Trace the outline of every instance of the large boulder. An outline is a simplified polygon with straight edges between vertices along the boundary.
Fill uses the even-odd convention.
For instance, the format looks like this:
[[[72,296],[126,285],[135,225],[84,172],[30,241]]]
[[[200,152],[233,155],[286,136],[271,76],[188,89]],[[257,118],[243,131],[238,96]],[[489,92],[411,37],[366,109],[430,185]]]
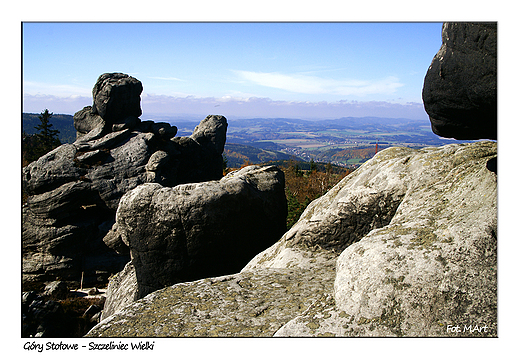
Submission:
[[[143,90],[142,83],[137,79],[126,74],[118,73],[105,73],[98,78],[92,92],[93,96],[93,100],[92,113],[100,116],[108,123],[112,124],[119,123],[130,116],[137,118],[143,114],[140,105],[140,96]]]
[[[284,173],[274,166],[266,167],[250,166],[227,175],[219,181],[213,181],[180,185],[172,188],[153,183],[144,184],[129,192],[121,198],[116,217],[116,233],[129,248],[137,282],[138,290],[137,298],[141,298],[151,292],[175,283],[237,272],[256,254],[276,242],[285,231],[286,227],[287,205],[285,197]]]
[[[422,95],[426,111],[429,115],[433,132],[442,137],[471,140],[476,139],[497,139],[497,23],[444,23],[442,31],[442,46],[433,59],[425,77]]]
[[[90,331],[89,336],[420,336],[497,336],[497,210],[496,173],[488,169],[488,163],[496,158],[496,142],[477,142],[416,150],[405,148],[390,148],[383,151],[345,178],[326,194],[309,205],[296,225],[283,235],[279,241],[256,256],[238,274],[177,284],[157,291],[111,315]],[[243,232],[243,239],[248,239],[250,232]]]
[[[277,336],[313,336],[329,332],[339,336],[409,336],[413,337],[436,336],[497,336],[497,207],[496,174],[487,168],[487,163],[496,156],[496,143],[483,142],[474,144],[450,145],[438,149],[428,148],[417,151],[405,149],[391,149],[381,153],[356,177],[359,182],[357,187],[369,194],[393,187],[404,189],[404,195],[394,216],[388,225],[371,231],[359,241],[346,248],[338,258],[336,266],[335,291],[320,304],[291,321],[278,331]],[[370,174],[369,168],[380,170],[381,174]],[[308,324],[312,322],[316,323],[311,330]]]
[[[167,167],[171,174],[167,176],[176,178],[177,184],[215,180],[222,176],[223,169],[222,165],[223,161],[222,155],[226,141],[227,121],[225,117],[220,115],[210,115],[205,118],[194,130],[192,135],[188,137],[178,137],[171,139],[170,146],[168,152],[175,155],[170,160],[171,166]],[[166,187],[171,185],[163,183]],[[177,169],[183,169],[183,171],[177,171]]]

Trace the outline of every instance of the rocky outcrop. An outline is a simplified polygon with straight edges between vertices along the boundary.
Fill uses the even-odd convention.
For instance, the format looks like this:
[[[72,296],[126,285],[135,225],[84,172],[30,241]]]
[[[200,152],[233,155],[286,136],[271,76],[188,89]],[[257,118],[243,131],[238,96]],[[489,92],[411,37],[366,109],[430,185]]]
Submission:
[[[227,175],[219,181],[185,184],[170,188],[155,184],[142,185],[123,196],[117,211],[115,232],[130,249],[132,261],[123,274],[118,274],[111,282],[104,317],[118,309],[120,304],[125,304],[143,297],[151,292],[176,283],[238,272],[258,253],[276,242],[286,230],[287,205],[283,172],[274,166],[262,167],[250,166]],[[137,290],[131,286],[119,289],[116,283],[136,285]],[[112,294],[116,297],[113,301]]]
[[[125,74],[119,73],[105,73],[100,76],[95,84],[92,92],[93,96],[93,104],[92,109],[93,114],[97,114],[105,120],[109,124],[114,124],[119,123],[128,117],[138,118],[142,113],[140,106],[140,97],[143,87],[140,81],[135,78]]]
[[[178,128],[167,123],[140,120],[141,109],[139,103],[142,86],[139,80],[124,74],[101,74],[93,90],[93,106],[87,106],[74,115],[74,122],[79,138],[72,144],[64,144],[24,168],[22,176],[24,189],[29,196],[23,207],[23,281],[79,280],[83,271],[86,282],[106,281],[109,275],[120,271],[129,260],[128,249],[111,231],[115,221],[115,214],[121,198],[124,194],[142,184],[153,182],[168,186],[174,186],[182,183],[217,180],[222,177],[222,149],[226,138],[227,120],[222,116],[212,115],[203,120],[191,137],[175,137]]]
[[[433,59],[425,77],[422,95],[426,112],[429,114],[433,132],[440,136],[464,140],[483,139],[497,139],[497,23],[444,23],[442,31],[442,46]]]
[[[345,178],[326,194],[309,205],[296,225],[282,236],[280,240],[254,258],[237,274],[177,284],[157,291],[108,317],[89,332],[88,336],[403,336],[497,336],[497,291],[496,242],[497,218],[496,173],[488,170],[488,162],[496,158],[496,142],[477,142],[416,150],[405,148],[390,148],[383,151]],[[461,332],[449,332],[447,327],[459,325]]]
[[[374,167],[398,175],[392,179],[385,176],[389,186],[399,181],[406,190],[392,221],[386,226],[372,231],[361,240],[345,249],[338,258],[336,265],[335,291],[318,304],[284,326],[276,335],[283,336],[301,336],[322,334],[328,332],[342,336],[496,336],[497,326],[497,211],[496,174],[487,169],[487,162],[496,156],[496,143],[478,143],[469,145],[451,145],[438,149],[433,148],[416,151],[393,148],[374,160]],[[485,327],[486,331],[451,333],[446,330],[449,326]],[[383,179],[376,176],[366,184],[367,190]],[[307,326],[314,321],[314,330]]]

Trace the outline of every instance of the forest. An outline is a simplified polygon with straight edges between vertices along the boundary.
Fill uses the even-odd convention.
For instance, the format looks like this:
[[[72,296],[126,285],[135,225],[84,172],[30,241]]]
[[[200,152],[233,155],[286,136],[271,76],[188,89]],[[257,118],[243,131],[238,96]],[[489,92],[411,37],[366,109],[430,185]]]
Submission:
[[[288,206],[287,229],[289,229],[296,223],[307,206],[314,200],[322,196],[333,187],[353,170],[344,168],[340,172],[334,171],[332,164],[321,164],[319,168],[312,160],[309,164],[310,170],[302,170],[302,163],[290,162],[285,166],[281,167],[285,175],[285,189]]]
[[[333,187],[346,176],[355,170],[333,165],[329,163],[317,163],[312,160],[308,162],[291,159],[266,162],[257,165],[276,165],[284,172],[285,178],[285,192],[288,206],[287,229],[290,229],[297,221],[307,206],[314,200],[320,197]],[[248,159],[240,168],[254,164]],[[236,169],[226,167],[224,171],[224,175]]]
[[[54,128],[50,120],[54,115],[46,108],[41,114],[37,116],[39,122],[34,124],[34,129],[32,129],[32,133],[28,134],[24,128],[22,132],[22,167],[26,166],[40,157],[62,144],[61,143],[59,136],[60,131]]]

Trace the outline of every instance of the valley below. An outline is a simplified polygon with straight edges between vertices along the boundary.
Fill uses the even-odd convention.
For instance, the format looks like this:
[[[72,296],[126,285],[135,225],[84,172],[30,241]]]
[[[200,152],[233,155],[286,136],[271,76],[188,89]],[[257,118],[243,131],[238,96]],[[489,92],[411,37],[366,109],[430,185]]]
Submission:
[[[432,132],[430,122],[426,120],[417,120],[398,118],[361,117],[345,117],[340,119],[322,120],[309,120],[282,118],[252,118],[248,119],[228,118],[229,123],[224,153],[229,167],[234,168],[247,164],[256,164],[282,160],[311,161],[331,164],[344,167],[355,168],[375,155],[377,144],[378,150],[393,146],[402,146],[416,149],[431,146],[440,146],[452,143],[462,143],[463,141],[439,137]],[[61,143],[73,143],[75,132],[72,115],[55,114],[51,120],[60,133]],[[200,121],[187,117],[187,120],[165,116],[150,116],[151,120],[167,122],[178,128],[177,136],[189,136]],[[28,134],[34,134],[37,121],[37,114],[23,113],[23,130]]]
[[[393,146],[402,146],[412,148],[419,148],[431,146],[440,146],[452,143],[462,143],[458,140],[442,138],[432,133],[429,120],[423,120],[367,117],[361,118],[348,117],[332,120],[306,120],[281,118],[271,119],[230,119],[226,143],[225,152],[229,165],[234,167],[243,165],[247,161],[254,163],[292,159],[298,161],[312,161],[347,167],[356,167],[370,158],[376,153],[376,144],[379,150]],[[176,121],[171,124],[178,127],[180,136],[191,133],[196,123],[190,122]]]

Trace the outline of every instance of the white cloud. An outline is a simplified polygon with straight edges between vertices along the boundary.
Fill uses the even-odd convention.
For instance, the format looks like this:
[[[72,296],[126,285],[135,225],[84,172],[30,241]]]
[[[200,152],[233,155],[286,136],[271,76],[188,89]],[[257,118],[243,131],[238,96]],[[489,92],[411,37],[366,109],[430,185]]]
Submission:
[[[239,76],[243,81],[247,81],[258,85],[285,90],[290,92],[308,94],[328,94],[344,96],[351,96],[353,95],[362,96],[378,94],[391,94],[404,84],[400,83],[398,78],[390,76],[383,79],[373,80],[363,80],[349,79],[341,80],[298,74],[283,74],[275,72],[270,73],[236,70],[232,71]]]
[[[322,101],[318,102],[306,101],[288,101],[274,100],[264,97],[244,97],[233,95],[217,97],[175,96],[148,94],[141,95],[142,120],[172,117],[193,116],[201,120],[206,116],[212,114],[219,114],[231,118],[252,118],[256,117],[273,118],[279,117],[309,119],[332,119],[351,116],[356,117],[370,116],[394,118],[428,119],[422,103],[397,103],[382,101],[354,101],[344,100],[332,102]],[[23,112],[39,113],[46,108],[56,114],[74,114],[85,106],[92,105],[92,96],[71,96],[63,97],[51,95],[34,95],[24,94],[23,101]]]
[[[23,97],[23,112],[30,113],[39,113],[45,109],[47,109],[56,114],[73,114],[87,106],[92,104],[92,96],[83,96],[79,95],[67,96],[60,96],[37,94],[38,95],[24,94]]]
[[[85,87],[66,84],[53,84],[36,82],[28,81],[23,81],[23,90],[24,94],[30,94],[34,95],[39,94],[52,94],[56,96],[70,96],[70,94],[74,94],[76,96],[91,96],[92,92],[92,88],[87,88]]]
[[[172,81],[185,81],[185,80],[174,77],[163,77],[153,76],[148,78],[159,80]]]
[[[239,97],[235,96],[213,97],[197,97],[193,96],[179,97],[150,94],[142,98],[143,118],[154,118],[154,115],[171,116],[190,114],[199,116],[202,120],[206,115],[219,114],[229,117],[246,118],[260,117],[271,118],[281,117],[307,119],[331,119],[351,116],[356,117],[370,116],[394,118],[428,119],[422,103],[395,103],[383,101],[351,101],[345,100],[333,102],[322,101],[318,102],[302,101],[281,101],[263,97]]]

